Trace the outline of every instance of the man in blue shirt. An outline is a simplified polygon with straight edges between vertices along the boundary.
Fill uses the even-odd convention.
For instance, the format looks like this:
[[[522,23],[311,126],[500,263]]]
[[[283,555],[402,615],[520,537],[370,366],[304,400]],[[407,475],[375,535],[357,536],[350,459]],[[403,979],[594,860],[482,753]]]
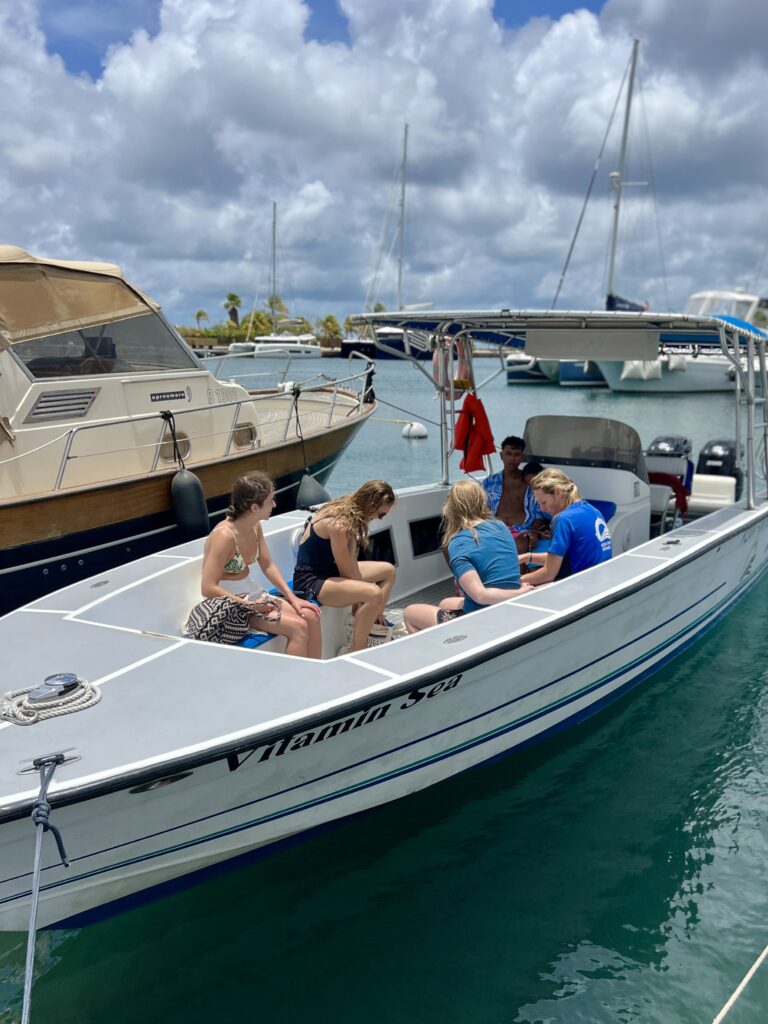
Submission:
[[[503,468],[500,472],[491,475],[482,482],[490,509],[494,516],[506,524],[514,535],[519,532],[526,517],[524,502],[526,487],[520,467],[524,459],[525,443],[522,438],[515,436],[508,436],[501,442],[500,451]]]

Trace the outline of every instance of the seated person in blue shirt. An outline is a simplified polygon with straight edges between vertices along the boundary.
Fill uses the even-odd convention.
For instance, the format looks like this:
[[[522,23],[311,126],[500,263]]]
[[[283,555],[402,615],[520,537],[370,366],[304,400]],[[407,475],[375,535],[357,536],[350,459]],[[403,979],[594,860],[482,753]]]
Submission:
[[[520,562],[542,566],[526,575],[526,583],[536,586],[566,577],[610,559],[612,554],[611,540],[607,524],[599,511],[581,497],[575,483],[560,470],[546,469],[532,479],[530,486],[542,510],[552,516],[552,536],[547,553],[529,553],[520,556]]]
[[[500,446],[500,453],[503,469],[487,477],[482,483],[486,493],[488,506],[495,517],[505,523],[515,537],[518,533],[525,518],[524,500],[526,486],[520,467],[524,459],[525,442],[523,438],[512,435],[504,438]]]
[[[514,541],[508,528],[493,516],[488,506],[483,488],[472,479],[460,481],[453,485],[442,510],[444,521],[442,544],[447,553],[451,568],[462,596],[444,599],[439,607],[426,604],[411,604],[404,610],[404,622],[410,634],[453,618],[514,597],[531,588],[520,582],[519,560]]]

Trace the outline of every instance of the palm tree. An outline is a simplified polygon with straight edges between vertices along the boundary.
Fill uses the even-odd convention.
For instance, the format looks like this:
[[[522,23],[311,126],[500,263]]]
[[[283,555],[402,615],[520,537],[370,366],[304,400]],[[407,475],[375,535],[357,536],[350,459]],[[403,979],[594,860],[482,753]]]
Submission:
[[[194,318],[196,321],[198,329],[200,329],[202,320],[209,321],[209,317],[207,313],[204,309],[200,309],[194,314]]]
[[[266,310],[274,326],[277,326],[278,314],[287,315],[289,311],[282,298],[277,293],[272,293],[267,299],[265,303]]]
[[[236,327],[239,326],[239,317],[238,310],[241,305],[241,298],[235,293],[231,292],[227,294],[224,304],[224,308],[227,309],[230,322]]]
[[[320,319],[316,323],[316,329],[321,337],[329,340],[341,338],[341,329],[337,319],[334,315],[330,314]]]

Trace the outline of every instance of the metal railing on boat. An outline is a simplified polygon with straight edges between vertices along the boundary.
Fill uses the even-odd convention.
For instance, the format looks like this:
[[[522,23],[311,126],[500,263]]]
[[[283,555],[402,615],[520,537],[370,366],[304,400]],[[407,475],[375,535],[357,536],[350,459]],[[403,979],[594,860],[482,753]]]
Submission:
[[[129,475],[137,476],[155,473],[161,456],[162,446],[168,439],[166,422],[159,411],[129,416],[122,416],[93,423],[78,424],[31,450],[0,461],[0,466],[27,459],[45,449],[64,441],[64,449],[58,467],[52,489],[56,492],[62,488],[67,468],[71,460],[122,454],[150,449],[155,451],[148,470],[144,467]],[[332,427],[340,396],[353,400],[346,412],[345,418],[361,412],[364,404],[370,360],[366,360],[366,368],[336,380],[319,373],[302,382],[284,382],[281,388],[215,404],[172,410],[176,419],[232,407],[232,420],[226,431],[188,435],[189,440],[227,437],[218,457],[227,457],[231,452],[242,408],[261,402],[283,401],[292,407],[288,412],[279,440],[285,442],[292,424],[301,428],[298,405],[302,396],[328,396],[328,410],[324,417],[324,427]],[[82,434],[155,421],[160,420],[160,430],[156,440],[146,444],[131,444],[130,448],[121,448],[75,455],[71,454],[76,440]],[[260,376],[247,374],[228,381],[236,384],[245,377]],[[360,384],[359,392],[349,385]]]

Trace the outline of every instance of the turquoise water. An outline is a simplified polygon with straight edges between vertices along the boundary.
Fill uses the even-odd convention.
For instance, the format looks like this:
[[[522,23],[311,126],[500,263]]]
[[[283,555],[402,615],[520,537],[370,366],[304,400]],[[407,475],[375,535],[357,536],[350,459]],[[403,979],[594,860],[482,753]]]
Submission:
[[[397,1024],[512,1024],[641,1022],[671,1024],[711,1021],[768,941],[766,778],[768,771],[768,696],[765,630],[768,590],[765,582],[697,646],[591,721],[530,749],[348,822],[263,861],[86,930],[41,934],[31,1022],[204,1022],[223,1020]],[[499,379],[485,393],[495,436],[521,432],[527,414],[544,411],[612,415],[638,425],[645,444],[664,431],[688,433],[697,449],[710,438],[733,435],[727,396],[639,399],[551,388],[509,388]],[[436,431],[424,442],[404,441],[398,424],[381,422],[404,414],[383,407],[343,458],[331,483],[334,494],[360,483],[360,466],[401,486],[435,478]],[[380,363],[377,392],[425,422],[434,416],[435,404],[410,366]],[[25,936],[0,936],[0,1022],[18,1020]],[[762,1024],[768,1017],[768,964],[764,965],[728,1017],[728,1024]]]

